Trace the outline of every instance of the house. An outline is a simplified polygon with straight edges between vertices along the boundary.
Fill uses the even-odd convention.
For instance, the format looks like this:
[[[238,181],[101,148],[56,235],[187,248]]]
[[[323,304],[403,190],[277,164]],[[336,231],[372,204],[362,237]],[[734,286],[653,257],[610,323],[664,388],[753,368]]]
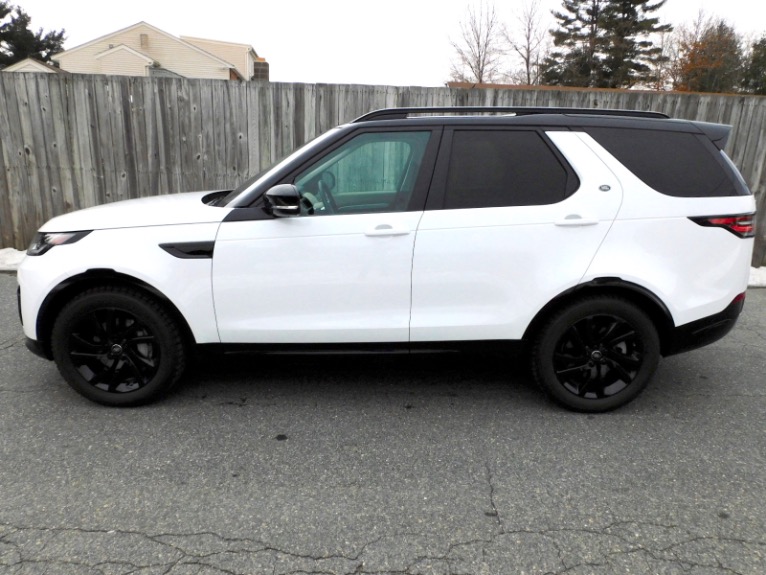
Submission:
[[[1,71],[6,72],[25,72],[52,73],[61,74],[66,72],[61,69],[33,58],[25,58],[25,59],[8,66]]]
[[[73,73],[142,76],[173,76],[233,80],[268,79],[268,64],[263,58],[259,58],[252,46],[240,44],[195,38],[176,37],[145,22],[140,22],[132,26],[106,35],[51,57],[63,70]]]

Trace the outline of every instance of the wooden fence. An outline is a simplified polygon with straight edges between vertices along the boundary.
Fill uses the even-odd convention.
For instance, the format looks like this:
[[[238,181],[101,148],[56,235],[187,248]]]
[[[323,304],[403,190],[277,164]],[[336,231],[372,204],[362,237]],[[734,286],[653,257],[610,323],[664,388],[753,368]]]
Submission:
[[[46,220],[59,214],[98,204],[135,197],[194,190],[230,188],[249,175],[258,172],[308,140],[334,126],[378,108],[398,106],[461,105],[544,106],[657,110],[679,118],[726,123],[735,127],[727,151],[759,199],[759,231],[755,261],[766,260],[766,170],[766,97],[566,89],[436,88],[298,84],[106,76],[0,73],[0,247],[24,248],[37,228]]]

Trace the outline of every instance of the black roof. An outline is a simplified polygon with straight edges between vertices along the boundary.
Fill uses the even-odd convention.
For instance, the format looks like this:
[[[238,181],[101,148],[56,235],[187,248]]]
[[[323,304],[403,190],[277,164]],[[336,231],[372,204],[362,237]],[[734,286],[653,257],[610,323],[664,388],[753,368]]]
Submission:
[[[382,126],[422,126],[471,124],[476,125],[507,125],[564,128],[607,127],[629,129],[650,129],[704,134],[722,150],[727,140],[732,126],[671,118],[663,113],[652,111],[586,108],[532,107],[409,107],[380,109],[364,115],[353,121],[350,125],[370,124]]]

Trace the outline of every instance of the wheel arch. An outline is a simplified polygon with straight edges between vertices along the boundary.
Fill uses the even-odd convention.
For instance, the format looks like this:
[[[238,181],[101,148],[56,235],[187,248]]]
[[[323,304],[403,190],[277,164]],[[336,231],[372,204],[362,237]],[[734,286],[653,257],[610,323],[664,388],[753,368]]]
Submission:
[[[595,279],[584,284],[580,284],[561,293],[540,310],[529,325],[524,333],[523,340],[527,343],[532,341],[549,317],[561,309],[582,298],[602,295],[607,296],[619,296],[629,301],[637,306],[647,314],[657,330],[660,341],[660,351],[663,356],[668,352],[672,343],[672,336],[675,325],[670,312],[662,300],[649,290],[637,284],[623,280],[617,277],[605,277]]]
[[[130,287],[148,295],[160,303],[176,322],[187,345],[192,345],[196,343],[191,328],[183,315],[169,298],[155,287],[137,278],[105,268],[96,268],[66,279],[53,288],[43,302],[37,317],[36,330],[38,340],[45,356],[52,360],[51,334],[55,320],[62,308],[76,295],[87,289],[102,286],[111,286]]]

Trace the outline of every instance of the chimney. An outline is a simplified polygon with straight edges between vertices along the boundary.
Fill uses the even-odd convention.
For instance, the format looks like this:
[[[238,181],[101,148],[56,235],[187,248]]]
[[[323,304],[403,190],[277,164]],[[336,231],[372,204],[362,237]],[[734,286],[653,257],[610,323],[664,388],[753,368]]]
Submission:
[[[265,58],[258,57],[254,63],[253,70],[253,74],[251,80],[269,81],[269,65]]]

